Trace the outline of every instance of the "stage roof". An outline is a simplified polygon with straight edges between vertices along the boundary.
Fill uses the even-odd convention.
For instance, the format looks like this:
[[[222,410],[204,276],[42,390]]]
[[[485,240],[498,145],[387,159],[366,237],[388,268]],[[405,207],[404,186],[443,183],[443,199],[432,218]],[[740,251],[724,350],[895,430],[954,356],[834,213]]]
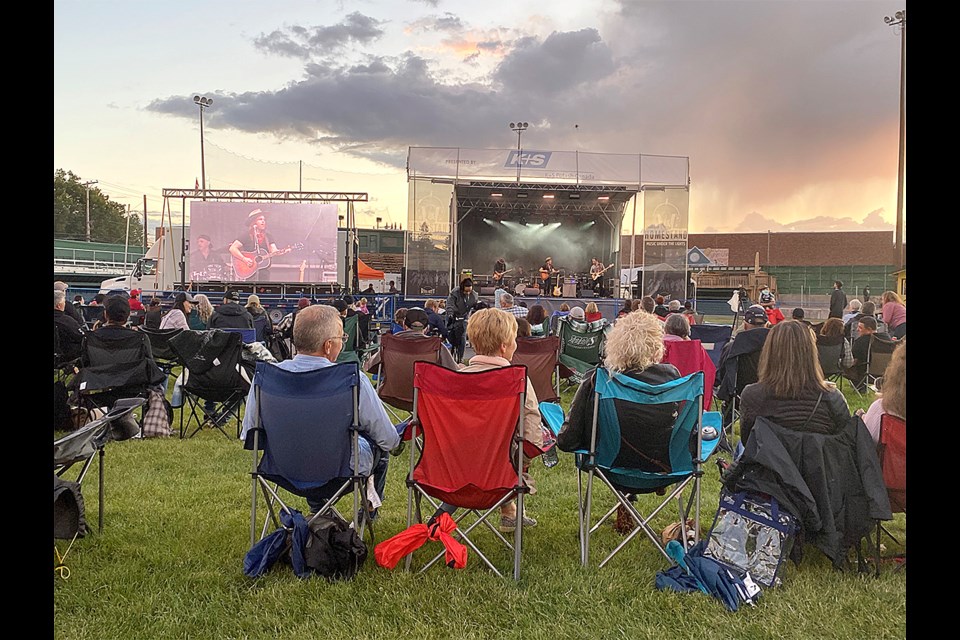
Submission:
[[[652,186],[687,188],[689,184],[689,158],[684,156],[594,153],[578,151],[555,151],[535,149],[475,149],[440,147],[409,147],[407,165],[408,179],[445,179],[457,181],[509,181],[571,185],[618,185],[638,190],[643,187]]]
[[[594,216],[602,214],[619,217],[628,201],[637,193],[637,189],[619,186],[538,184],[532,183],[474,181],[455,184],[455,191],[459,215],[480,215],[508,218],[512,215],[542,214],[553,216]]]

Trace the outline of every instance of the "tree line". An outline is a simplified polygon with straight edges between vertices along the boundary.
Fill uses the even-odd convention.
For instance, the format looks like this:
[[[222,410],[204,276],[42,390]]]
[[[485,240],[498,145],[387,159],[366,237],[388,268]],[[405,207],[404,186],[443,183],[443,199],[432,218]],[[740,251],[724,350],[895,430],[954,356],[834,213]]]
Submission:
[[[126,207],[122,203],[114,202],[95,185],[91,185],[89,195],[91,242],[123,244],[128,240],[130,246],[143,246],[143,222],[138,213],[131,213],[129,227],[129,239],[127,233]],[[87,187],[83,186],[84,181],[70,170],[56,169],[54,179],[54,235],[55,239],[86,240]]]

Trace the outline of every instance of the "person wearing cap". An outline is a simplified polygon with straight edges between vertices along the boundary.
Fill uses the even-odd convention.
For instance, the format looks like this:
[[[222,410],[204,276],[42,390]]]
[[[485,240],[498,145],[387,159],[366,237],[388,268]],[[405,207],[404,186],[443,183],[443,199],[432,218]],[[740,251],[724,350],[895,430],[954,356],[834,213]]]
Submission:
[[[266,342],[269,337],[273,334],[273,323],[269,315],[266,310],[262,305],[258,295],[253,294],[248,296],[247,302],[245,308],[252,316],[257,335],[256,339],[260,342]]]
[[[404,309],[403,322],[403,331],[394,332],[393,336],[399,339],[417,341],[431,339],[427,334],[430,328],[430,322],[428,314],[424,309],[417,307]],[[451,370],[456,370],[460,368],[449,350],[441,343],[440,350],[440,365]],[[376,372],[381,361],[381,351],[379,350],[365,362],[364,369],[369,372]]]
[[[162,323],[162,315],[163,315],[160,298],[152,297],[145,311],[143,326],[149,329],[159,329]]]
[[[190,267],[191,279],[203,281],[223,277],[219,270],[223,263],[222,258],[212,250],[213,244],[209,235],[201,234],[193,241],[194,249],[190,254]],[[212,265],[216,269],[209,269]]]
[[[130,296],[129,303],[131,311],[143,311],[144,307],[140,299],[141,290],[137,289],[131,289],[129,294]]]
[[[189,292],[180,292],[176,294],[173,308],[164,315],[160,324],[160,329],[181,328],[179,329],[189,330],[189,324],[187,319],[193,307],[195,300]]]
[[[773,308],[775,304],[776,300],[768,285],[763,285],[758,297],[758,301],[760,305],[767,309]]]
[[[64,310],[64,314],[74,319],[81,327],[85,326],[85,321],[79,309],[74,305],[70,304],[65,306]],[[68,283],[61,281],[54,281],[54,291],[60,291],[64,292],[65,296],[68,289]]]
[[[253,318],[249,312],[240,305],[240,296],[237,291],[233,290],[227,292],[223,299],[223,304],[217,307],[210,319],[207,325],[208,329],[222,329],[226,328],[249,329],[254,329],[254,323]]]
[[[581,322],[585,322],[585,311],[583,307],[578,306],[574,305],[570,310],[568,316],[570,318]]]
[[[740,395],[746,385],[757,381],[760,355],[770,329],[765,326],[768,321],[766,310],[757,303],[748,307],[744,312],[742,329],[723,348],[719,358],[715,383],[716,391],[715,396],[723,402],[724,426],[732,419],[732,400]]]
[[[267,213],[258,208],[248,213],[246,231],[242,233],[231,243],[228,250],[238,266],[242,265],[248,269],[256,269],[256,281],[269,281],[269,266],[257,267],[258,262],[251,256],[264,256],[280,252],[272,236],[266,232],[267,226],[266,218]]]

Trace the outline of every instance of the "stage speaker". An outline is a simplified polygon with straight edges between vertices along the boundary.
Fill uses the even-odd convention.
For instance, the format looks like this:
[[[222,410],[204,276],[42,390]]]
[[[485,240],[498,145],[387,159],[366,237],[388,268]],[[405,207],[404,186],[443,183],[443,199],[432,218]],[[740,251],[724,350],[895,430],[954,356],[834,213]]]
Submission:
[[[491,287],[483,286],[484,287],[480,287],[480,295],[494,295],[495,291],[495,287]]]
[[[535,287],[528,287],[524,289],[523,296],[540,296],[540,289]]]
[[[577,287],[576,283],[564,283],[562,289],[563,297],[568,298],[573,298],[577,297]]]

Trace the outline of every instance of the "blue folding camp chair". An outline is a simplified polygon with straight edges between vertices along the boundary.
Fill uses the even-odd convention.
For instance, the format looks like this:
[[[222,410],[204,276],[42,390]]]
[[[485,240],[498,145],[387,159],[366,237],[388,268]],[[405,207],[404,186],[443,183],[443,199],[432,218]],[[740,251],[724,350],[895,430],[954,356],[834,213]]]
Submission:
[[[687,518],[694,507],[694,540],[699,534],[700,502],[700,484],[703,464],[719,443],[720,413],[703,411],[703,372],[697,372],[660,385],[649,385],[625,375],[613,377],[602,366],[596,372],[594,413],[589,450],[577,451],[581,560],[583,567],[588,564],[591,536],[622,505],[629,513],[636,525],[621,543],[599,564],[601,568],[642,529],[667,559],[671,560],[650,522],[674,497],[677,502],[683,538],[687,540]],[[647,404],[680,403],[678,414],[669,438],[669,469],[662,472],[645,471],[635,468],[615,466],[623,442],[616,404],[620,402]],[[608,487],[617,501],[597,523],[591,526],[594,476]],[[648,515],[643,515],[631,498],[636,495],[664,490],[673,487]],[[702,439],[701,426],[714,426],[713,440]],[[692,483],[693,489],[685,505],[682,498],[683,490]],[[691,445],[694,441],[697,455],[691,455]]]
[[[251,520],[251,546],[257,542],[257,490],[259,486],[268,511],[259,538],[265,537],[271,519],[275,527],[281,527],[280,512],[291,512],[289,497],[285,503],[280,490],[324,505],[313,517],[334,513],[346,521],[335,509],[335,503],[342,497],[353,494],[352,516],[355,530],[362,538],[367,521],[368,506],[364,489],[367,479],[352,470],[351,459],[360,460],[359,431],[359,369],[355,363],[344,363],[311,371],[297,372],[287,371],[271,363],[257,362],[253,383],[257,407],[254,425],[246,434],[244,447],[253,450]]]

